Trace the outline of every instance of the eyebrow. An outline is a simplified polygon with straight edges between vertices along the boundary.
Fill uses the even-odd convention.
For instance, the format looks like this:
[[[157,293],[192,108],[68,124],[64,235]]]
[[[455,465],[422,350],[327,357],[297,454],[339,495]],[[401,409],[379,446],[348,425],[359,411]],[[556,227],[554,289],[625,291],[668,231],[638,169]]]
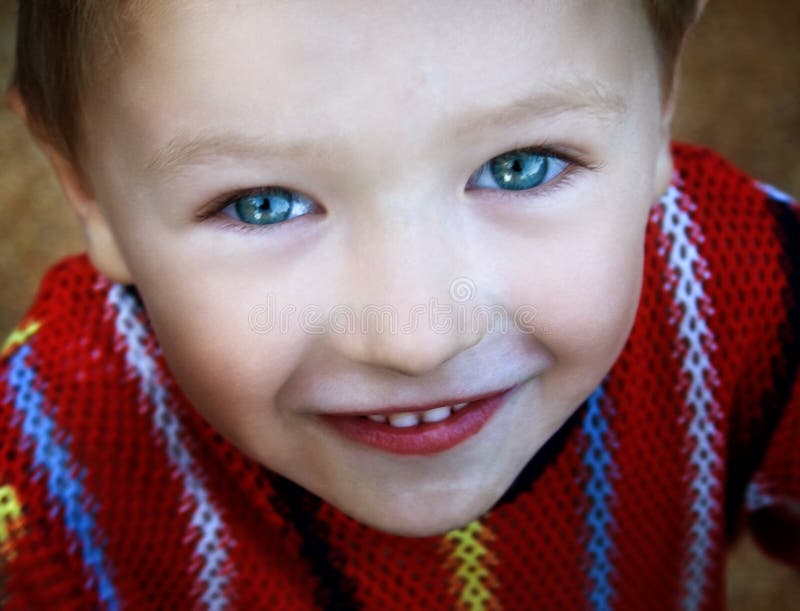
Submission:
[[[551,87],[539,85],[536,91],[498,106],[472,108],[459,114],[450,124],[456,127],[454,134],[468,130],[482,130],[520,123],[531,118],[544,119],[567,113],[586,112],[600,121],[610,122],[627,114],[628,106],[623,96],[611,91],[598,81],[576,79]],[[145,173],[159,175],[190,166],[200,165],[209,160],[220,158],[239,158],[258,157],[312,159],[333,156],[335,148],[331,142],[317,139],[303,139],[288,141],[278,141],[266,137],[223,132],[202,131],[189,135],[178,134],[157,151],[145,167]]]
[[[586,112],[598,119],[607,122],[625,115],[629,108],[623,96],[610,90],[599,81],[576,79],[551,86],[540,84],[538,90],[495,108],[483,108],[471,109],[462,114],[457,120],[460,124],[475,129],[522,122],[527,118],[534,117],[539,119],[553,117],[565,113]]]

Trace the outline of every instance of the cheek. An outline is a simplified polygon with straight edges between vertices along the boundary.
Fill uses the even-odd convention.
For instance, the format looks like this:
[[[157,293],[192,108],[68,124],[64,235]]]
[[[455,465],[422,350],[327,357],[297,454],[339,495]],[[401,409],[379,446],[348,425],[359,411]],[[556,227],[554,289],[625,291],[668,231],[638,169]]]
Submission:
[[[588,249],[578,255],[566,282],[559,282],[548,300],[547,313],[548,328],[562,360],[585,362],[597,360],[603,362],[613,359],[621,348],[630,330],[638,302],[641,285],[642,256],[640,252],[607,245],[594,250]]]
[[[539,283],[536,298],[540,304],[536,339],[551,354],[553,366],[541,377],[542,404],[549,406],[546,415],[555,430],[600,383],[622,351],[633,324],[640,294],[643,258],[639,248],[617,241],[596,240],[592,242],[584,242],[572,252],[562,251],[558,261],[550,267]]]
[[[524,256],[516,256],[517,265],[509,268],[510,272],[504,279],[511,292],[511,299],[516,304],[531,304],[536,313],[532,332],[560,364],[574,366],[578,377],[587,371],[610,367],[629,334],[637,308],[642,277],[644,229],[644,219],[640,216],[623,219],[598,217],[563,227],[552,227],[551,235],[531,242],[524,248],[516,246]]]
[[[203,415],[229,437],[237,438],[236,430],[243,423],[261,422],[266,418],[275,417],[274,399],[277,392],[298,361],[303,342],[294,329],[281,330],[278,324],[267,332],[265,308],[274,307],[269,296],[235,274],[220,275],[205,274],[201,277],[180,273],[172,273],[162,268],[155,273],[139,271],[139,289],[168,364],[185,394]]]

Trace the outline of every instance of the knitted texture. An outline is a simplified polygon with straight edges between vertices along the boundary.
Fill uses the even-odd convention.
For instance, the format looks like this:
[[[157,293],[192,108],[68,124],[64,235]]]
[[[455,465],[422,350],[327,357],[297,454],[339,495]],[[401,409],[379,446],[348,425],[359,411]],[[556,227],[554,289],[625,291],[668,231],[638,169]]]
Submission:
[[[84,254],[66,259],[49,271],[31,308],[3,347],[0,369],[0,571],[3,602],[7,609],[173,608],[244,609],[718,609],[724,605],[724,560],[727,545],[745,525],[768,552],[800,568],[800,208],[786,196],[748,177],[708,150],[675,144],[675,179],[647,221],[643,291],[633,329],[624,349],[603,382],[535,456],[500,501],[484,517],[440,537],[401,538],[365,527],[290,481],[251,461],[212,429],[193,409],[170,375],[135,289],[111,283],[96,272]]]

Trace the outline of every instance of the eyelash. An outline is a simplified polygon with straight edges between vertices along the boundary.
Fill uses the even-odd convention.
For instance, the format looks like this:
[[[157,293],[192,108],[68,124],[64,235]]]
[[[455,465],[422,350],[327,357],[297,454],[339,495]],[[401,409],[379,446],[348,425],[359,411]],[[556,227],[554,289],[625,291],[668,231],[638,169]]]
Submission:
[[[547,182],[529,189],[515,190],[493,189],[482,187],[467,189],[474,192],[490,192],[492,198],[509,199],[544,197],[571,184],[576,175],[584,170],[593,171],[599,169],[601,165],[592,162],[576,152],[567,152],[546,144],[541,145],[512,147],[491,158],[470,175],[470,179],[481,172],[494,158],[507,153],[526,153],[555,159],[565,162],[566,166],[558,175]],[[216,217],[220,219],[223,228],[247,232],[268,230],[287,222],[261,225],[247,223],[233,219],[221,214],[223,210],[242,198],[260,193],[270,187],[261,186],[232,192],[214,199],[196,216],[200,222]],[[229,222],[224,221],[219,217],[225,217]],[[297,192],[287,188],[292,193]]]
[[[567,163],[566,167],[558,174],[546,183],[528,189],[516,190],[491,189],[478,187],[470,190],[477,192],[489,192],[491,199],[527,199],[545,197],[571,184],[577,174],[585,170],[594,171],[601,168],[602,164],[593,162],[583,155],[574,151],[567,151],[559,147],[545,143],[538,145],[518,145],[496,155],[480,166],[470,177],[479,173],[495,158],[508,153],[528,153],[534,155],[556,159]]]
[[[208,220],[217,220],[222,223],[222,228],[246,232],[251,231],[259,231],[268,230],[285,222],[270,224],[259,225],[242,222],[222,214],[223,210],[240,199],[261,193],[275,185],[262,186],[230,192],[214,199],[202,210],[197,215],[197,220],[201,222]],[[286,190],[292,193],[300,193],[294,190],[286,188]]]

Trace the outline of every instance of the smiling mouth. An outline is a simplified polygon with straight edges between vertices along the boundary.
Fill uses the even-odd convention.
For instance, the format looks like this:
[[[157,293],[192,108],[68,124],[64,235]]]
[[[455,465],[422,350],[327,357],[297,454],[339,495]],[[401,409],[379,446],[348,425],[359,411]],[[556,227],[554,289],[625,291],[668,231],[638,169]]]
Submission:
[[[475,401],[412,412],[401,412],[382,414],[321,415],[320,420],[348,439],[390,453],[404,455],[428,455],[443,452],[460,444],[478,433],[507,402],[507,398],[518,385],[495,394]]]

